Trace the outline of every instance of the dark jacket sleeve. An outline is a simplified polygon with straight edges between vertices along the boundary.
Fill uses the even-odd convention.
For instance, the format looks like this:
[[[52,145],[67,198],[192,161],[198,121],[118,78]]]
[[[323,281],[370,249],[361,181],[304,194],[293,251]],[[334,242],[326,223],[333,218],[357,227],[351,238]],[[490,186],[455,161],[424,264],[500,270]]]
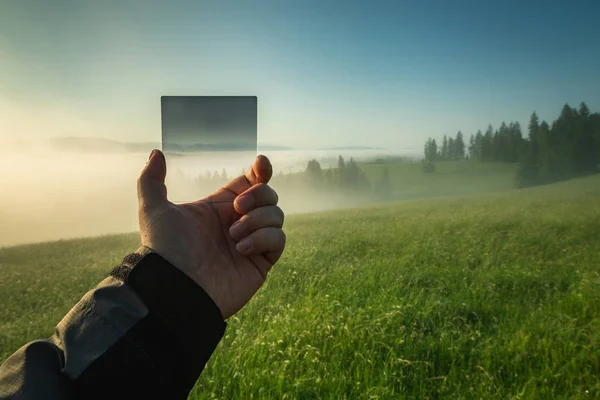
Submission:
[[[7,359],[0,369],[0,399],[128,399],[186,399],[189,393],[224,333],[226,325],[218,308],[207,294],[186,275],[148,248],[143,248],[129,256],[103,281],[80,300],[60,322],[51,338],[28,343]]]

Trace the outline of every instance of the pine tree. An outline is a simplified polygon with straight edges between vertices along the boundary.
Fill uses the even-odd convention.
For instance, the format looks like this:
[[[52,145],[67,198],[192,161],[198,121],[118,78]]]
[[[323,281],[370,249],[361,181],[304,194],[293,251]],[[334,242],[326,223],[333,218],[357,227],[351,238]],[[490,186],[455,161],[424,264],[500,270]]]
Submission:
[[[435,139],[433,139],[429,138],[425,146],[425,161],[431,162],[435,162],[437,160],[438,156],[438,150],[437,145]]]
[[[500,142],[499,136],[499,132],[495,131],[492,137],[491,148],[491,159],[494,161],[500,161],[500,146],[499,142]]]
[[[538,130],[539,132],[539,119],[537,115],[534,110],[531,116],[528,128],[529,134],[528,141],[529,139],[530,154],[533,162],[536,163],[539,155]]]
[[[576,115],[573,150],[574,156],[574,171],[578,176],[596,172],[598,163],[597,145],[589,109],[583,101]]]
[[[539,120],[535,111],[531,115],[528,128],[529,134],[527,145],[520,162],[517,174],[517,182],[520,187],[525,187],[540,184],[539,166],[540,154],[539,129],[540,131]]]
[[[474,158],[478,160],[478,161],[482,161],[482,149],[484,140],[483,139],[483,135],[481,131],[482,130],[478,130],[475,136],[475,147]]]
[[[454,146],[455,150],[454,151],[455,159],[460,160],[464,159],[465,155],[465,144],[463,139],[463,135],[461,131],[459,131],[456,136],[456,138],[454,142]]]
[[[521,153],[522,153],[524,142],[523,144],[523,139],[520,124],[517,122],[509,124],[509,138],[508,142],[509,154],[509,162],[517,162]]]
[[[506,162],[510,162],[510,147],[509,143],[510,139],[510,133],[509,128],[505,122],[503,121],[497,133],[498,136],[497,141],[497,147],[496,152],[498,161]]]
[[[553,124],[551,129],[552,149],[557,163],[560,167],[557,172],[558,172],[557,180],[564,180],[578,175],[577,166],[578,162],[576,148],[577,129],[576,124],[576,115],[577,111],[573,109],[566,103],[562,109],[559,118]]]
[[[469,140],[468,152],[470,160],[471,159],[475,159],[476,152],[475,151],[475,138],[473,134],[471,134]]]
[[[596,156],[597,164],[600,164],[600,115],[599,113],[595,113],[590,116],[590,122],[592,134],[594,138],[594,140],[596,144],[596,153],[595,151]]]
[[[538,149],[537,159],[535,163],[537,170],[537,183],[541,184],[551,182],[555,180],[556,172],[556,166],[553,157],[553,153],[550,144],[550,129],[548,124],[544,121],[542,121],[537,129],[536,137]]]
[[[345,187],[347,183],[347,180],[346,165],[342,156],[340,155],[339,154],[338,161],[338,178],[337,182],[340,187]]]
[[[346,168],[347,176],[347,184],[349,187],[356,188],[358,187],[359,181],[360,171],[356,163],[352,157],[351,157],[347,165],[347,170]]]
[[[323,179],[321,167],[317,160],[314,159],[309,161],[307,166],[306,173],[308,180],[311,185],[317,186],[321,186]]]
[[[443,140],[443,142],[441,150],[441,160],[443,161],[447,161],[449,158],[449,148],[448,139],[446,135],[444,135]]]
[[[485,135],[483,135],[481,147],[481,161],[493,161],[493,135],[494,137],[493,129],[491,125],[489,125],[486,131]]]
[[[448,148],[447,153],[446,160],[455,160],[455,147],[454,140],[451,136],[448,140],[447,144]]]

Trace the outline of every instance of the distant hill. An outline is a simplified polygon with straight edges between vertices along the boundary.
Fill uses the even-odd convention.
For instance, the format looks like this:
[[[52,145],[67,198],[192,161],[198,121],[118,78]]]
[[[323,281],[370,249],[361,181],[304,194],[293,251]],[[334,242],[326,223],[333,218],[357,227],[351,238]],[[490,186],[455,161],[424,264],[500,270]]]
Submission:
[[[292,147],[275,144],[247,143],[219,143],[211,144],[197,143],[189,145],[182,145],[175,143],[145,142],[128,142],[109,139],[98,137],[88,137],[66,136],[50,138],[47,143],[54,149],[58,151],[79,152],[93,152],[112,153],[135,152],[149,152],[153,149],[164,149],[165,151],[181,153],[190,152],[219,151],[290,151],[299,149]],[[324,147],[309,149],[313,151],[389,151],[384,147],[356,146],[335,146],[333,147]],[[12,142],[6,145],[11,148],[23,150],[34,147],[39,146],[40,142],[29,142],[21,140]]]
[[[55,150],[62,151],[89,152],[115,153],[132,152],[148,152],[153,149],[162,147],[160,143],[146,142],[147,143],[123,142],[108,139],[93,137],[58,137],[50,139],[50,144]]]
[[[295,148],[286,146],[275,145],[263,144],[259,144],[258,149],[261,151],[279,151],[296,150]]]
[[[148,152],[156,148],[160,149],[163,148],[166,152],[177,153],[209,151],[256,151],[257,147],[256,143],[229,143],[207,144],[198,143],[184,146],[172,143],[165,143],[164,145],[158,142],[123,142],[114,140],[95,137],[57,137],[50,139],[49,143],[55,150],[62,151],[115,153],[130,152]],[[293,150],[293,148],[274,144],[262,144],[258,146],[261,151],[268,151]],[[19,148],[23,148],[28,145],[21,143]]]
[[[333,150],[383,150],[387,150],[387,148],[381,147],[358,146],[357,146],[342,146],[338,147],[325,147],[317,149],[319,150],[328,150],[326,151]]]

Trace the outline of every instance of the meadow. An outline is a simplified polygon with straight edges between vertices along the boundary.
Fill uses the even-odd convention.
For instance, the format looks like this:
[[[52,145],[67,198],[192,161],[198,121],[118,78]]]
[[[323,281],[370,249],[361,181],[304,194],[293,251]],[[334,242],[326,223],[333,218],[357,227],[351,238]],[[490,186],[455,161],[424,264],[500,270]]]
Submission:
[[[480,170],[469,175],[469,164],[455,164],[460,171],[446,168],[432,175],[390,173],[396,191],[421,200],[289,216],[284,227],[289,240],[284,256],[272,271],[267,282],[246,308],[230,319],[226,334],[194,388],[190,399],[427,399],[442,398],[465,399],[600,399],[600,175],[524,190],[512,190],[512,175],[490,166],[488,176]],[[140,242],[136,233],[3,248],[0,253],[0,362],[27,341],[51,335],[55,325],[72,305]],[[366,173],[378,174],[381,166],[366,166]],[[430,196],[425,195],[434,182],[440,182]],[[411,195],[410,186],[423,189]],[[424,184],[416,176],[432,181]],[[430,199],[434,194],[450,196]]]

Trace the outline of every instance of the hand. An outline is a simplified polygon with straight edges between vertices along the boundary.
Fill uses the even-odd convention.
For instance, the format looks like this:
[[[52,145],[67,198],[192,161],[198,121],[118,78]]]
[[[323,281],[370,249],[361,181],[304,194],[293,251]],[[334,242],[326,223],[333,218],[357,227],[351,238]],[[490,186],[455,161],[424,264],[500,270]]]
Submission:
[[[264,283],[270,269],[283,254],[286,238],[282,230],[284,215],[281,209],[277,206],[278,196],[267,184],[272,176],[272,167],[266,156],[258,156],[250,170],[244,175],[240,175],[212,194],[199,201],[177,205],[167,200],[166,175],[166,164],[164,156],[159,150],[154,149],[138,180],[138,210],[142,244],[152,249],[195,281],[215,302],[225,319],[233,315],[247,303]],[[202,200],[234,200],[233,203],[207,203]]]

